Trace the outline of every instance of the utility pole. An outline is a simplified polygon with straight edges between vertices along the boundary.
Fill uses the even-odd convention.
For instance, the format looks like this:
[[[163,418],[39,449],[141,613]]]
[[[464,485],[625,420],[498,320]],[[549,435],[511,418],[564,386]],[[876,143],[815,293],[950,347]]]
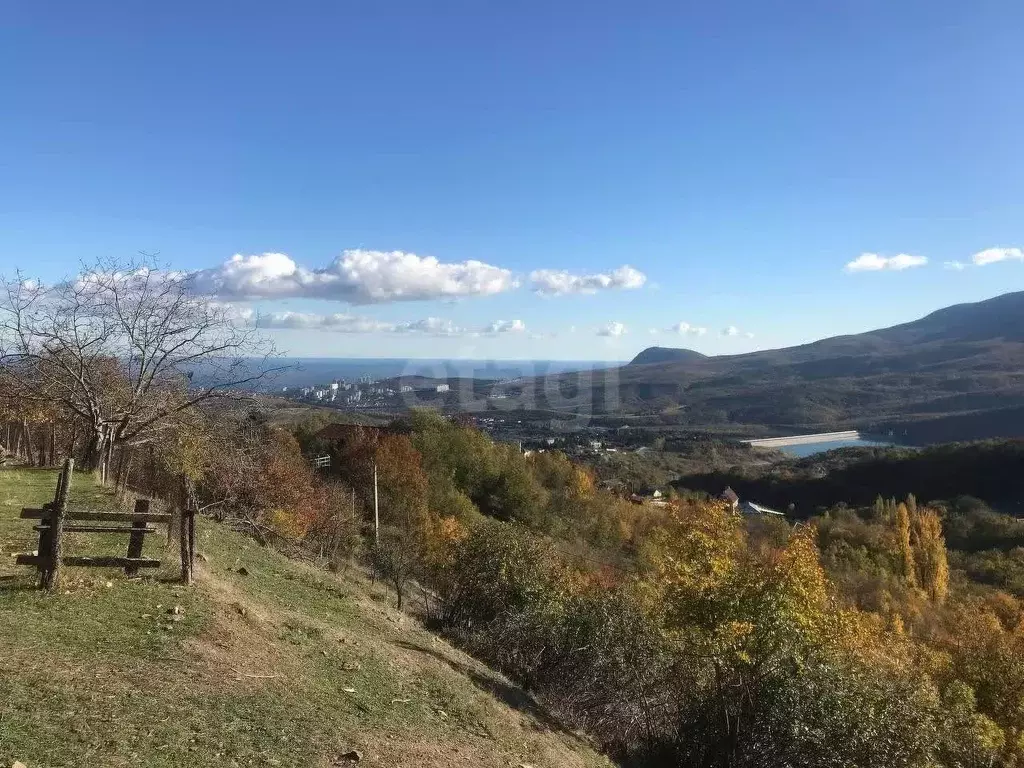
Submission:
[[[373,462],[373,480],[374,502],[374,524],[375,544],[379,545],[380,522],[379,519],[378,493],[377,470],[376,461]]]

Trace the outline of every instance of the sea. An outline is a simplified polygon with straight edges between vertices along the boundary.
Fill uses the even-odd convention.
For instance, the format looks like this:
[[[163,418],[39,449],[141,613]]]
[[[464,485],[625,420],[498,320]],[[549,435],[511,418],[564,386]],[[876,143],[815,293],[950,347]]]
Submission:
[[[602,369],[624,365],[621,361],[504,360],[371,358],[278,358],[266,363],[268,367],[279,368],[268,383],[267,388],[299,387],[330,383],[335,380],[357,381],[363,377],[379,380],[402,376],[420,376],[439,379],[460,378],[472,378],[498,381],[576,371]]]

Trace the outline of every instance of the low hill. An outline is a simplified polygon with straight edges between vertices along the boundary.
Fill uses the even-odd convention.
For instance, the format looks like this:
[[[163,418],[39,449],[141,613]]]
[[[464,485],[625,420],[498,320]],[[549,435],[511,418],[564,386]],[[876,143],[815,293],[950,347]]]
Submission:
[[[654,348],[644,351],[628,366],[592,373],[586,381],[567,375],[536,380],[524,387],[521,397],[537,408],[598,413],[659,413],[671,408],[680,415],[675,423],[697,426],[726,425],[767,427],[778,432],[856,427],[901,430],[919,422],[941,419],[973,432],[971,436],[1024,436],[1024,421],[1016,418],[1001,421],[996,431],[978,435],[976,419],[992,425],[986,415],[1000,409],[1020,410],[1024,403],[1024,292],[1015,292],[980,302],[947,307],[913,322],[856,335],[834,337],[799,346],[730,356],[703,357],[689,350]],[[955,431],[940,439],[958,439]]]
[[[114,570],[67,568],[61,592],[50,596],[33,589],[34,572],[12,563],[11,552],[35,549],[32,522],[17,519],[19,508],[51,499],[56,477],[46,470],[0,470],[0,751],[2,766],[19,760],[30,768],[229,766],[297,766],[321,768],[354,764],[343,756],[357,749],[365,766],[545,766],[552,768],[611,765],[576,737],[561,730],[527,695],[485,666],[453,648],[393,608],[392,598],[354,572],[340,578],[287,558],[224,526],[203,519],[199,531],[200,567],[196,586],[187,589],[173,583],[178,564],[159,539],[146,547],[169,562],[156,572],[133,580]],[[80,476],[74,480],[72,504],[95,508],[114,504],[108,494]],[[124,547],[124,540],[103,542],[93,534],[87,542],[70,537],[68,546],[82,555],[90,542],[105,552]]]

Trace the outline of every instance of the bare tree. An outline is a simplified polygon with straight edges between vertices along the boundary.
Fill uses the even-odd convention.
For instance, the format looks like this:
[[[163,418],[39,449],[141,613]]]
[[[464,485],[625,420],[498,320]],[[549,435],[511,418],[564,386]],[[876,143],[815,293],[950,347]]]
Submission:
[[[143,443],[171,424],[178,414],[214,397],[237,396],[275,370],[266,363],[274,351],[241,312],[195,294],[189,275],[157,268],[150,260],[130,263],[103,260],[84,268],[78,276],[50,286],[17,275],[0,283],[0,355],[8,375],[24,398],[56,403],[82,421],[90,434],[84,464],[95,469],[105,450],[122,443]]]

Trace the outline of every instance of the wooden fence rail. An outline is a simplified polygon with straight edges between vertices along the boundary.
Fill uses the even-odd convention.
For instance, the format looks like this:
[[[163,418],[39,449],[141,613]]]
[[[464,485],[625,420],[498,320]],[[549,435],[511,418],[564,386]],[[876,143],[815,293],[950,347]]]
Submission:
[[[68,501],[73,477],[74,459],[67,459],[59,476],[54,500],[40,508],[23,508],[20,518],[41,521],[32,529],[39,533],[38,551],[33,554],[20,554],[16,556],[16,564],[35,566],[39,572],[41,588],[52,590],[59,584],[62,566],[123,568],[127,576],[134,576],[143,568],[155,568],[161,565],[160,560],[143,556],[145,536],[159,531],[153,524],[167,525],[169,536],[173,517],[171,513],[151,512],[151,500],[137,499],[133,512],[105,512],[68,509]],[[63,551],[65,533],[102,534],[124,534],[129,537],[125,556],[66,556]],[[195,549],[195,511],[187,505],[180,517],[180,545],[182,572],[182,582],[192,584]]]

